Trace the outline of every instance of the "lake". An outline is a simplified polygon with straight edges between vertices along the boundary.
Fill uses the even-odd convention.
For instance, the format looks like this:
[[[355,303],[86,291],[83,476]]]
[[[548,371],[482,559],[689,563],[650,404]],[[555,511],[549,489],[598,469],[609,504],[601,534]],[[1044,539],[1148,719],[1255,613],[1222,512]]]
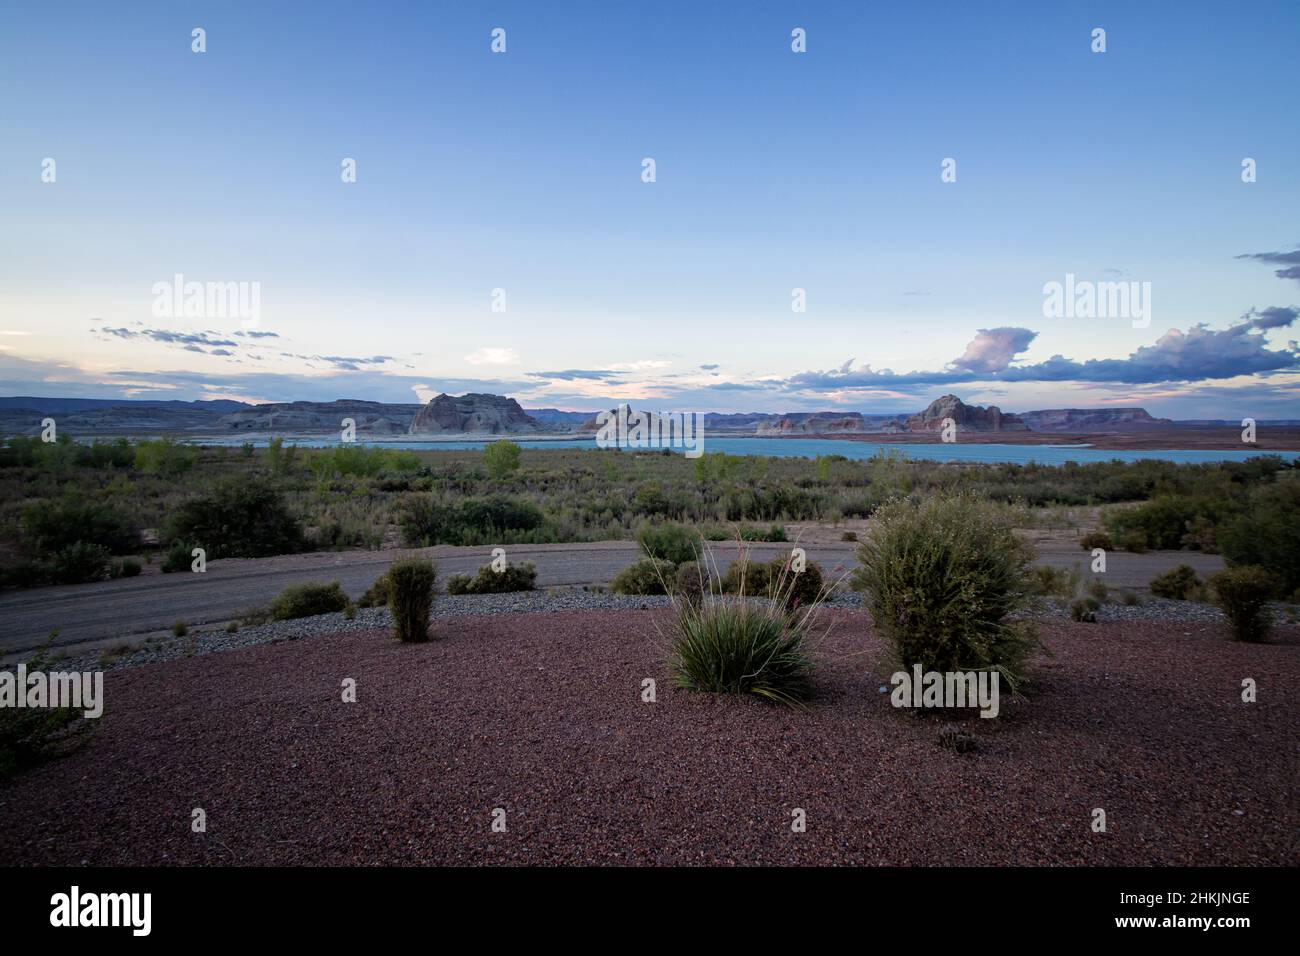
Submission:
[[[1287,460],[1296,460],[1300,452],[1266,452],[1258,450],[1108,450],[1074,446],[940,443],[926,444],[877,443],[835,439],[770,439],[754,437],[726,437],[706,438],[703,443],[704,452],[723,452],[733,455],[815,458],[819,455],[837,454],[853,460],[869,459],[882,451],[892,451],[917,460],[1058,465],[1089,462],[1156,460],[1184,463],[1202,463],[1244,460],[1264,454],[1276,454]],[[383,441],[362,442],[390,448],[421,450],[466,450],[483,448],[489,441]],[[525,449],[569,448],[596,449],[595,439],[530,440],[513,436],[512,440]],[[313,437],[286,441],[306,447],[331,447],[339,441]],[[196,443],[239,446],[244,439],[195,439]],[[264,447],[264,439],[252,442]]]

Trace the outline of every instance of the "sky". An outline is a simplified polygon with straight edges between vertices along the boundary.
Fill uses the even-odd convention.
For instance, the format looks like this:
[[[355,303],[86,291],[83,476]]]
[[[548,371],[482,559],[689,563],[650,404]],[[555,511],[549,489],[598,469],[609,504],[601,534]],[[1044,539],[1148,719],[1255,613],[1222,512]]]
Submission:
[[[1171,418],[1300,418],[1300,134],[1294,79],[1300,3],[674,3],[22,3],[6,0],[0,20],[0,395],[416,402],[445,391],[509,394],[529,408],[598,409],[619,402],[680,411],[914,411],[946,392],[1006,410],[1137,405]],[[1128,310],[1049,309],[1047,288],[1069,281],[1076,290],[1117,282],[1133,293]],[[212,289],[243,291],[245,308],[221,310]]]

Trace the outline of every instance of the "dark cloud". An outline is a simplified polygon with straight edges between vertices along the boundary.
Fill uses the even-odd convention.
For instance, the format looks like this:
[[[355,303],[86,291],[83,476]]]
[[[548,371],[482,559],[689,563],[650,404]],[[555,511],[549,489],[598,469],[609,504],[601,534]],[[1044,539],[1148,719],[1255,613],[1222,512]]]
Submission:
[[[703,364],[698,366],[700,370],[712,371],[721,368],[719,364],[713,363],[715,364]]]
[[[1256,261],[1281,266],[1281,268],[1275,270],[1275,276],[1281,279],[1288,279],[1300,281],[1300,246],[1289,252],[1268,252],[1237,255],[1236,258]]]
[[[535,378],[565,381],[583,380],[600,381],[619,381],[620,372],[609,370],[592,370],[570,369],[558,371],[529,372],[528,375]]]
[[[229,339],[217,338],[208,332],[192,333],[184,333],[158,329],[145,329],[138,331],[120,327],[99,329],[97,334],[108,335],[127,340],[144,338],[166,344],[186,346],[235,346],[239,343]]]
[[[1239,323],[1222,330],[1213,330],[1201,323],[1184,332],[1172,328],[1152,345],[1139,348],[1124,359],[1096,359],[1080,362],[1057,355],[1033,365],[1014,366],[1009,363],[1034,340],[1036,333],[1015,327],[979,331],[963,355],[938,372],[915,371],[899,374],[889,370],[873,370],[868,364],[855,369],[851,360],[835,370],[802,372],[785,381],[790,388],[814,390],[876,389],[911,390],[973,382],[1093,382],[1130,385],[1203,381],[1300,369],[1300,349],[1294,344],[1270,350],[1262,332],[1291,325],[1300,314],[1300,308],[1275,307],[1247,313]]]
[[[260,331],[252,330],[244,331],[240,330],[233,334],[238,337],[244,337],[256,339],[273,338],[279,338],[278,333],[267,331]]]

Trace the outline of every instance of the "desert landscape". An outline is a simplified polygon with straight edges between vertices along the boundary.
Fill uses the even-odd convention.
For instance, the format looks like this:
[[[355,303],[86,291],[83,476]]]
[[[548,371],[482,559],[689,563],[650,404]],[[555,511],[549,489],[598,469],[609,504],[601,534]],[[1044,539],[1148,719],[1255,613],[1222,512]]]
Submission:
[[[533,908],[583,931],[696,899],[741,901],[748,881],[765,893],[761,927],[840,905],[920,947],[931,931],[1070,941],[1170,929],[1230,940],[1286,928],[1300,839],[1300,233],[1300,125],[1288,121],[1300,6],[1272,0],[1229,11],[1170,4],[577,3],[176,3],[72,0],[5,10],[0,44],[0,863],[8,941],[46,946],[154,937],[167,944],[341,946],[430,929],[434,913],[540,933]]]

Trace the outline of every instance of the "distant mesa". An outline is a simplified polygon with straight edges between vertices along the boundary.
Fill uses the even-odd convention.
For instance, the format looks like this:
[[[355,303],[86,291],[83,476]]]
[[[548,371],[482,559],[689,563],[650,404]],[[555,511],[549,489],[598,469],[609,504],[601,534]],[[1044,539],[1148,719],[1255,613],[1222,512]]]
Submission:
[[[1029,426],[1017,415],[1003,412],[996,406],[968,405],[956,396],[948,394],[932,402],[923,412],[906,419],[906,430],[910,432],[942,431],[946,419],[953,419],[959,431],[1001,432],[1010,431],[1030,431]]]
[[[234,431],[256,433],[306,433],[340,431],[344,417],[353,419],[359,432],[369,435],[399,435],[405,433],[420,407],[415,404],[404,405],[344,399],[331,402],[309,402],[273,403],[250,406],[222,417],[217,426]]]
[[[550,431],[549,427],[526,413],[515,399],[483,393],[471,393],[455,398],[444,393],[435,397],[417,411],[409,426],[409,434],[417,435],[475,434],[480,435],[531,434]]]
[[[1055,432],[1134,431],[1148,429],[1163,429],[1175,427],[1175,421],[1165,418],[1154,418],[1141,407],[1103,409],[1056,409],[1025,412],[1020,416],[1033,431]]]

